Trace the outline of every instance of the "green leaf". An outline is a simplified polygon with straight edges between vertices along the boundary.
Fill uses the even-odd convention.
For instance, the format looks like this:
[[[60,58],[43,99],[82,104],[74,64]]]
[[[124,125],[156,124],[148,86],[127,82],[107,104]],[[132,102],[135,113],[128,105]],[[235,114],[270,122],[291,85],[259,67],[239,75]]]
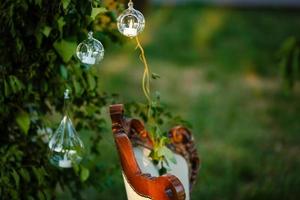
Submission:
[[[10,88],[11,88],[13,93],[16,93],[17,91],[17,87],[16,89],[14,80],[10,78],[9,81]]]
[[[42,168],[38,168],[34,167],[32,168],[35,175],[38,181],[38,185],[42,185],[44,181],[44,177],[45,173],[43,169]]]
[[[15,93],[18,91],[17,85],[16,87],[15,83],[15,76],[11,75],[9,77],[9,84],[14,94]]]
[[[19,38],[16,38],[15,41],[16,45],[16,49],[17,53],[19,53],[24,49],[24,45],[23,41]]]
[[[165,146],[161,148],[163,149],[162,150],[163,154],[168,161],[169,159],[172,163],[176,164],[177,162],[173,152],[168,148]]]
[[[42,5],[42,0],[35,0],[35,4],[39,6],[40,8]]]
[[[88,74],[87,75],[87,79],[90,91],[91,90],[92,90],[96,87],[96,83],[95,79],[92,75]]]
[[[17,172],[13,169],[12,175],[15,181],[16,186],[17,190],[19,188],[20,178]]]
[[[103,7],[99,8],[92,8],[91,17],[93,20],[95,19],[98,14],[103,13],[107,11],[107,9]]]
[[[11,87],[13,91],[13,93],[15,93],[19,91],[24,88],[24,87],[23,83],[15,76],[11,75],[9,77],[9,82]]]
[[[52,29],[51,27],[47,26],[45,26],[42,31],[42,32],[47,38],[49,36]]]
[[[81,169],[80,178],[82,182],[86,181],[88,178],[90,173],[88,169],[84,167],[81,167]]]
[[[160,128],[158,127],[160,126],[156,126],[155,133],[155,137],[160,139],[160,146],[163,146],[165,143],[164,142],[166,138],[167,137],[162,137],[162,132]]]
[[[25,181],[25,182],[29,183],[30,181],[30,176],[27,170],[22,168],[21,167],[20,174]]]
[[[157,152],[157,156],[160,157],[164,156],[164,151],[163,147],[158,146],[157,148],[156,146]]]
[[[155,73],[152,73],[151,75],[152,79],[159,79],[160,77],[160,75]]]
[[[79,170],[80,170],[79,166],[75,161],[73,164],[73,168],[76,175],[79,175]]]
[[[67,22],[65,22],[63,17],[60,17],[57,21],[58,26],[58,30],[59,30],[61,37],[63,33],[63,28],[66,23]]]
[[[60,73],[62,77],[66,80],[67,80],[68,76],[68,72],[65,66],[64,65],[60,65]]]
[[[18,79],[16,77],[15,82],[15,84],[18,90],[18,91],[24,88],[24,86],[22,82]]]
[[[71,42],[67,41],[63,39],[59,41],[56,41],[53,45],[55,49],[60,56],[66,64],[70,59],[71,59],[73,55],[76,50],[77,44],[73,42]]]
[[[38,191],[38,199],[40,200],[44,200],[45,198],[44,194],[40,191]]]
[[[82,88],[78,81],[77,81],[74,77],[72,81],[74,89],[76,95],[81,95],[82,91]]]
[[[17,115],[16,120],[16,121],[19,127],[26,136],[30,127],[30,117],[28,113],[24,111],[22,111]]]
[[[66,10],[69,5],[71,1],[72,0],[62,0],[62,2],[64,10]]]

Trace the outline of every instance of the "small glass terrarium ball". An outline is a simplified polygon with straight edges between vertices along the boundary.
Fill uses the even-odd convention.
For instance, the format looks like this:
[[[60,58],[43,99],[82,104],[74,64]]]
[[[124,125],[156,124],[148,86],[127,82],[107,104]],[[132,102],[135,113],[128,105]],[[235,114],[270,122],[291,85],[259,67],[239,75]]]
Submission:
[[[122,34],[128,37],[133,37],[137,36],[140,32],[142,32],[145,26],[145,19],[142,13],[137,10],[136,11],[133,7],[133,3],[129,1],[128,5],[128,9],[127,9],[118,17],[117,22],[118,29],[120,32]]]
[[[92,32],[89,32],[88,35],[88,39],[87,39],[80,43],[77,47],[76,54],[78,58],[83,64],[88,65],[93,65],[98,63],[103,59],[104,55],[104,48],[101,42],[94,38]]]

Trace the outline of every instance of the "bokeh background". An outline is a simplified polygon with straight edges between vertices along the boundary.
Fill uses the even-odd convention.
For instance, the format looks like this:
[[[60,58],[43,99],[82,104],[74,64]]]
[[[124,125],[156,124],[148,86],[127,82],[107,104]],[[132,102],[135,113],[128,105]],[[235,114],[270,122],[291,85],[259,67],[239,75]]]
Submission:
[[[146,52],[151,71],[159,74],[161,78],[152,82],[152,91],[160,91],[162,102],[170,112],[180,115],[192,124],[192,131],[195,137],[202,164],[197,183],[192,192],[192,199],[229,199],[300,199],[300,175],[300,86],[297,80],[292,88],[284,88],[284,78],[281,73],[279,52],[285,42],[292,38],[299,38],[300,28],[300,14],[298,1],[174,1],[155,1],[138,2],[146,17],[146,28],[140,37]],[[141,78],[144,67],[138,58],[135,40],[127,39],[124,45],[112,45],[106,51],[105,59],[96,69],[100,76],[100,88],[118,94],[121,102],[145,101],[141,88]],[[100,145],[103,152],[99,161],[104,167],[111,166],[114,170],[107,176],[110,180],[102,191],[91,189],[84,191],[86,199],[126,199],[117,154],[109,131],[103,138]],[[67,193],[63,192],[60,198],[65,200]]]
[[[193,200],[296,200],[300,199],[300,38],[300,0],[134,0],[135,7],[142,11],[146,18],[146,28],[140,36],[152,72],[160,75],[159,79],[152,81],[152,93],[159,92],[164,111],[181,117],[191,124],[202,163],[198,179],[191,195]],[[69,0],[0,0],[0,188],[0,200],[31,199],[126,200],[126,194],[121,174],[121,167],[112,135],[108,106],[113,103],[135,104],[146,103],[141,86],[143,67],[134,39],[125,38],[117,31],[116,18],[125,7],[126,0],[93,0],[89,1]],[[57,128],[62,118],[63,103],[62,94],[66,88],[72,89],[72,105],[70,109],[70,116],[77,131],[85,146],[86,153],[81,163],[73,165],[73,169],[59,169],[49,163],[49,137]],[[85,39],[89,30],[94,30],[94,36],[105,45],[105,58],[101,63],[88,69],[79,62],[75,55],[77,45]],[[137,114],[131,110],[130,116]],[[167,120],[161,127],[167,126]]]

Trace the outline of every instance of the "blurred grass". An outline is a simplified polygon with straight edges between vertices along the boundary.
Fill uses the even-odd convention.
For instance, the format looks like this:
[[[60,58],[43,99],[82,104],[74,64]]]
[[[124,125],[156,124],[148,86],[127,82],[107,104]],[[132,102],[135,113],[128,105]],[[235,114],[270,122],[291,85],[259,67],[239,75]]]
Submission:
[[[161,75],[161,79],[153,82],[153,90],[160,90],[162,97],[162,101],[175,114],[179,114],[192,123],[193,129],[202,163],[200,174],[196,185],[192,193],[192,199],[222,199],[226,200],[239,199],[300,199],[300,173],[300,147],[300,87],[298,82],[294,92],[291,96],[284,96],[281,91],[276,55],[277,50],[286,38],[293,35],[298,36],[300,31],[300,15],[298,11],[278,10],[228,9],[193,6],[184,7],[156,7],[151,9],[146,19],[147,25],[145,31],[141,36],[152,71]],[[138,52],[134,50],[135,46],[134,40],[129,40],[125,46],[116,46],[107,50],[105,60],[96,68],[101,76],[100,84],[102,90],[120,94],[120,102],[145,101],[140,86],[143,67],[138,58]],[[121,172],[116,171],[110,175],[113,183],[102,192],[86,191],[86,195],[95,194],[87,199],[125,199],[125,192],[122,182]],[[115,149],[110,133],[102,133],[106,139],[101,142],[100,147],[103,151],[102,159],[97,162],[109,165],[119,165]]]

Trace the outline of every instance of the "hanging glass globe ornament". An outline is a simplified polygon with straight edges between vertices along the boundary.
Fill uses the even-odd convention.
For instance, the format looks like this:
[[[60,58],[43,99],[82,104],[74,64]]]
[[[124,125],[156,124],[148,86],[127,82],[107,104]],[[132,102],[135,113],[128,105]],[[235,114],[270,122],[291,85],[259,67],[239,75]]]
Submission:
[[[81,62],[82,63],[89,66],[92,65],[97,64],[103,59],[104,55],[104,48],[101,42],[93,37],[93,32],[89,32],[88,35],[88,39],[87,39],[80,43],[77,47],[76,54],[78,58]]]
[[[64,116],[58,128],[52,136],[50,140],[48,145],[50,150],[50,155],[49,159],[52,164],[58,167],[65,168],[71,168],[74,163],[79,163],[82,159],[84,147],[82,142],[77,133],[73,125],[71,120],[68,115],[69,103],[70,99],[69,94],[70,91],[67,89],[64,94]]]
[[[118,29],[120,33],[128,37],[133,37],[137,36],[140,32],[142,32],[145,26],[145,19],[143,15],[140,11],[134,9],[133,7],[133,3],[130,1],[128,4],[128,9],[127,9],[118,17],[117,22]]]

